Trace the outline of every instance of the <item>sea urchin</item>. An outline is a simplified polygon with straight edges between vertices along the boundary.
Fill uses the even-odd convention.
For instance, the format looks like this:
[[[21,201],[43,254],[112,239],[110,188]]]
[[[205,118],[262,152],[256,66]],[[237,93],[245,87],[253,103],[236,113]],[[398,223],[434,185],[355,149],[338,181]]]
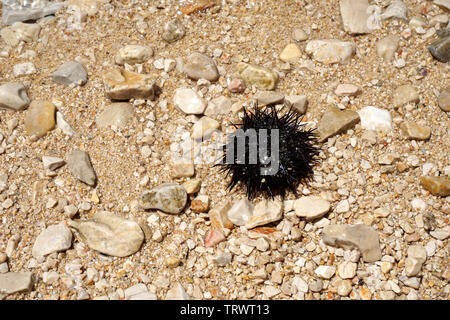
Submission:
[[[273,198],[278,195],[284,196],[287,190],[295,192],[299,184],[311,179],[313,172],[312,168],[318,161],[317,156],[320,150],[316,145],[316,137],[312,129],[305,129],[305,123],[301,122],[302,116],[291,109],[281,116],[277,111],[274,105],[269,105],[262,108],[255,107],[253,112],[244,109],[244,117],[241,124],[235,125],[236,130],[227,137],[227,141],[223,148],[223,156],[220,170],[232,176],[227,189],[231,190],[239,183],[245,187],[247,195],[250,199],[260,194]]]

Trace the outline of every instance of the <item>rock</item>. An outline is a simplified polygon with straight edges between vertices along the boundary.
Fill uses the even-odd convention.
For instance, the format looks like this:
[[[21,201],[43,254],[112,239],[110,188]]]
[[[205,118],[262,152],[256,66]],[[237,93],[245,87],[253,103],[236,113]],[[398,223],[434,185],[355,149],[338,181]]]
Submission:
[[[214,60],[203,54],[199,53],[193,53],[188,56],[184,65],[183,70],[186,75],[190,78],[195,80],[204,79],[213,82],[219,80],[219,73],[216,65]]]
[[[55,114],[56,108],[51,102],[38,100],[31,101],[31,103],[27,111],[26,111],[24,123],[26,131],[29,135],[34,135],[38,137],[42,137],[48,132],[52,130],[55,126]]]
[[[165,265],[170,268],[174,268],[178,267],[181,263],[181,260],[179,258],[171,256],[168,256],[165,261]]]
[[[1,264],[5,263],[8,259],[8,257],[5,253],[1,252],[0,253],[0,264]]]
[[[44,272],[43,275],[43,281],[44,283],[49,285],[56,284],[59,279],[59,275],[57,272],[51,271],[49,272]]]
[[[128,288],[124,291],[124,295],[126,300],[155,300],[158,298],[152,293],[148,292],[147,286],[146,285],[142,283],[138,283],[138,284]]]
[[[227,265],[231,263],[232,259],[232,254],[229,252],[225,252],[225,253],[217,255],[218,256],[214,257],[214,261],[217,265],[222,267]]]
[[[264,294],[268,297],[266,298],[271,298],[276,296],[281,293],[281,290],[273,286],[269,285],[266,285],[264,289]]]
[[[431,135],[431,131],[430,127],[425,126],[421,126],[414,122],[403,122],[400,126],[401,129],[403,133],[408,139],[413,140],[427,140],[429,139]]]
[[[269,91],[257,91],[253,98],[259,103],[257,104],[264,105],[282,103],[284,100],[284,96],[282,93]]]
[[[240,93],[244,92],[246,88],[245,84],[241,79],[235,78],[233,80],[232,79],[228,85],[228,90],[233,93]]]
[[[307,96],[305,95],[294,95],[290,96],[286,96],[284,102],[285,100],[285,104],[288,108],[292,107],[292,109],[296,112],[301,115],[306,113],[307,105]]]
[[[313,280],[309,285],[309,289],[313,292],[320,292],[323,288],[323,281],[320,279],[316,279],[318,280]]]
[[[205,111],[204,112],[205,115],[211,118],[215,118],[219,116],[228,114],[230,113],[232,104],[230,99],[229,98],[222,96],[219,97],[211,100],[208,104]]]
[[[64,209],[64,213],[67,217],[71,219],[77,214],[78,210],[78,208],[74,205],[70,204],[72,205],[65,206]]]
[[[114,126],[118,128],[125,128],[132,117],[134,112],[134,107],[129,103],[113,103],[107,107],[102,113],[100,113],[96,120],[97,125],[102,128],[110,127]]]
[[[319,141],[320,142],[326,141],[328,138],[346,131],[352,128],[360,121],[360,117],[357,112],[350,110],[341,110],[336,107],[332,107],[327,110],[322,117],[318,125]]]
[[[407,8],[405,4],[401,1],[399,0],[395,0],[391,2],[391,3],[381,15],[381,19],[384,20],[392,18],[397,18],[405,20],[407,20]]]
[[[450,0],[434,0],[433,3],[448,10],[450,10]]]
[[[72,174],[79,180],[91,186],[94,186],[96,182],[96,175],[93,168],[88,154],[86,151],[78,150],[74,150],[69,154],[67,163]]]
[[[298,45],[294,43],[291,43],[286,46],[282,51],[279,56],[280,60],[284,61],[285,62],[296,62],[302,55],[302,53]]]
[[[420,272],[421,268],[427,257],[427,253],[424,247],[420,245],[413,245],[408,248],[408,253],[407,251],[408,256],[405,260],[405,274],[410,277],[411,276],[415,276]]]
[[[389,111],[377,108],[372,106],[368,106],[358,111],[359,116],[361,120],[361,127],[367,130],[380,130],[387,131],[392,129],[392,119]]]
[[[356,96],[361,90],[358,86],[351,84],[339,84],[335,90],[335,94],[338,96]]]
[[[209,210],[209,197],[205,195],[200,195],[195,198],[195,199],[191,201],[191,205],[190,207],[193,212],[200,213],[207,213]]]
[[[177,88],[173,100],[175,106],[180,110],[186,114],[202,114],[206,108],[206,104],[202,98],[193,90],[188,88]]]
[[[323,279],[329,279],[334,275],[336,271],[336,267],[332,266],[328,266],[322,265],[317,268],[316,267],[315,274],[318,276]]]
[[[330,203],[320,197],[314,196],[306,196],[295,200],[294,207],[295,212],[298,217],[306,218],[306,220],[310,221],[321,217],[325,215],[330,209]]]
[[[66,122],[63,116],[60,112],[57,111],[56,114],[56,125],[58,129],[59,127],[62,131],[64,133],[67,135],[72,136],[76,133],[75,132],[71,126]]]
[[[43,156],[42,159],[44,169],[52,170],[53,171],[57,169],[65,164],[65,161],[62,159],[57,157],[49,156]]]
[[[340,11],[345,31],[351,34],[364,34],[372,32],[368,25],[369,15],[368,10],[369,4],[367,0],[340,0]]]
[[[32,249],[32,253],[33,257],[38,258],[50,254],[54,252],[59,252],[64,251],[70,248],[72,243],[72,233],[69,228],[63,225],[52,225],[40,233],[41,234],[37,237]]]
[[[195,175],[195,170],[193,161],[181,159],[182,160],[176,160],[171,163],[172,173],[172,177],[177,178],[187,177],[191,177]]]
[[[29,105],[30,101],[25,88],[22,84],[9,82],[0,86],[0,108],[13,110],[15,111],[19,111],[23,110]]]
[[[420,100],[419,94],[416,89],[412,86],[407,84],[408,85],[404,85],[397,87],[393,94],[393,102],[394,108],[397,108],[409,103],[418,103]]]
[[[188,295],[183,287],[180,283],[176,283],[171,289],[169,289],[166,295],[165,300],[189,300],[191,299],[189,295]]]
[[[256,65],[240,62],[237,66],[237,70],[240,75],[244,81],[248,85],[255,85],[259,89],[273,90],[277,83],[278,79],[278,75],[273,71],[267,68]]]
[[[0,275],[0,294],[11,294],[17,292],[30,291],[32,287],[32,274],[27,272],[28,273],[18,272],[8,272]]]
[[[51,15],[55,13],[64,6],[64,2],[53,2],[43,1],[36,3],[36,0],[32,6],[13,6],[3,5],[2,14],[2,23],[6,25],[10,25],[16,22],[33,20],[37,20],[46,16]]]
[[[73,61],[69,61],[60,66],[57,71],[53,73],[52,77],[55,82],[68,86],[73,85],[84,85],[87,81],[87,73],[83,65],[77,62]]]
[[[304,279],[299,276],[295,276],[292,281],[292,286],[296,288],[298,292],[308,293],[309,287],[307,283]]]
[[[304,30],[297,28],[293,30],[293,37],[295,41],[304,41],[308,39],[308,36]]]
[[[192,138],[196,140],[208,139],[212,134],[214,132],[218,131],[219,127],[220,127],[220,123],[213,119],[206,116],[203,116],[202,118],[193,125],[192,132]]]
[[[350,42],[346,42],[334,39],[327,39],[323,40],[309,40],[305,49],[306,53],[310,55],[313,59],[326,64],[331,64],[338,63],[345,64],[349,62],[356,51],[354,44]]]
[[[444,176],[437,177],[435,176],[422,176],[420,179],[420,183],[424,189],[425,189],[435,196],[441,196],[445,197],[450,195],[450,179]]]
[[[253,214],[253,208],[252,204],[246,197],[235,202],[232,207],[228,210],[227,215],[228,219],[235,225],[242,226],[244,226],[249,219],[250,219]]]
[[[157,209],[167,213],[176,214],[180,214],[184,208],[186,204],[187,200],[187,194],[185,189],[180,185],[172,183],[168,183],[166,184],[162,184],[150,190],[146,191],[141,195],[140,200],[140,204],[143,209]]]
[[[447,239],[450,235],[450,230],[449,228],[445,228],[443,229],[438,229],[431,231],[430,230],[430,235],[436,239],[443,241]]]
[[[349,295],[352,290],[352,286],[350,281],[348,280],[339,280],[337,286],[337,292],[339,295],[344,297]]]
[[[356,248],[362,253],[363,260],[367,262],[374,262],[381,259],[381,252],[378,233],[371,227],[363,225],[329,225],[324,228],[322,232],[322,238],[325,244],[332,246],[344,248],[346,250]]]
[[[36,73],[36,69],[33,63],[29,62],[24,62],[26,63],[17,64],[13,66],[13,73],[15,77],[19,77],[19,76],[35,74]]]
[[[399,43],[400,37],[396,35],[390,35],[378,41],[376,48],[377,54],[379,57],[386,61],[390,62],[393,60],[395,52],[398,50]]]
[[[229,219],[227,215],[227,214],[231,207],[231,201],[223,201],[211,209],[208,213],[208,214],[212,227],[219,230],[226,232],[228,231],[225,229],[232,229],[234,225],[233,224]]]
[[[226,239],[224,235],[221,231],[215,229],[211,229],[207,231],[204,237],[204,246],[208,248],[209,247],[213,247],[217,244],[225,240]]]
[[[39,24],[27,24],[20,22],[16,22],[11,26],[1,29],[0,34],[4,41],[9,45],[13,47],[19,44],[20,41],[28,42],[32,42],[38,39],[41,28]]]
[[[438,104],[441,109],[446,112],[450,112],[450,86],[449,86],[444,89],[441,92],[438,99]],[[1,97],[0,100],[1,102]]]
[[[280,220],[282,218],[283,210],[283,202],[276,200],[270,200],[264,199],[256,204],[253,211],[253,215],[250,218],[245,224],[246,229],[250,229]]]
[[[153,51],[150,47],[138,45],[126,45],[120,49],[116,55],[115,60],[116,64],[121,65],[127,64],[131,65],[144,63],[149,60],[149,58],[153,56]]]
[[[201,179],[192,179],[183,183],[182,185],[185,189],[188,195],[189,194],[193,194],[198,193],[201,187]]]
[[[107,255],[119,257],[125,257],[137,252],[140,248],[144,240],[144,234],[138,223],[117,216],[109,212],[103,211],[95,213],[91,219],[83,220],[70,220],[68,225],[77,230],[82,241],[92,249]]]
[[[357,264],[352,262],[345,261],[345,262],[339,264],[338,267],[338,273],[340,278],[345,279],[352,279],[356,274]]]
[[[154,100],[161,90],[154,82],[149,75],[140,74],[128,71],[124,69],[114,69],[105,73],[103,76],[107,97],[114,100],[128,100],[133,98],[138,99],[145,99]]]
[[[179,20],[175,19],[166,23],[163,28],[162,37],[166,42],[171,43],[172,43],[183,38],[185,34],[185,30],[183,26]]]

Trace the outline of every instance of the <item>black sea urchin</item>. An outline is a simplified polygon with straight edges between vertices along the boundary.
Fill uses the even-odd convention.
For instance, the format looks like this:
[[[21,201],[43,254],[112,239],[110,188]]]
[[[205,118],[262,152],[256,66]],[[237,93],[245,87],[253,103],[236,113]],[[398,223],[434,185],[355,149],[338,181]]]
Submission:
[[[233,189],[239,182],[246,187],[246,193],[250,199],[259,194],[273,198],[278,195],[283,196],[289,189],[295,193],[299,184],[310,179],[313,174],[312,168],[317,162],[317,156],[320,150],[315,144],[317,140],[313,130],[308,130],[304,128],[305,123],[301,123],[302,117],[291,109],[283,115],[278,114],[274,105],[269,105],[262,108],[255,107],[254,113],[244,109],[243,123],[234,126],[238,129],[227,137],[227,142],[223,147],[223,155],[221,171],[231,175],[231,180],[228,186],[229,190]]]

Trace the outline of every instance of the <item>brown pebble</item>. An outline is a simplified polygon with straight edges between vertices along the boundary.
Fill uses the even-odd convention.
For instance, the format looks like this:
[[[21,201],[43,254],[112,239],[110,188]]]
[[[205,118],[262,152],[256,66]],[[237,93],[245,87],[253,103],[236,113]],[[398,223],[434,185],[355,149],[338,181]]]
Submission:
[[[441,177],[423,176],[420,180],[420,185],[421,183],[422,187],[436,196],[449,196],[450,194],[450,180],[446,177]]]

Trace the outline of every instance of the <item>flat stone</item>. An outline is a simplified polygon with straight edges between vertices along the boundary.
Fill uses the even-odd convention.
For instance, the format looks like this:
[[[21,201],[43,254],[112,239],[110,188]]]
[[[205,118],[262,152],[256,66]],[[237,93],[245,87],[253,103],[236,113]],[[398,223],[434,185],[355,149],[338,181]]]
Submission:
[[[51,15],[55,13],[64,6],[64,2],[47,2],[49,1],[41,2],[39,5],[31,7],[19,6],[21,7],[14,7],[3,5],[2,12],[2,23],[6,25],[10,25],[16,22],[32,20],[37,20],[46,16]]]
[[[345,31],[351,34],[364,34],[372,32],[368,25],[369,15],[368,10],[369,4],[367,0],[340,0],[340,11]]]
[[[438,104],[441,109],[446,112],[450,112],[450,86],[449,86],[444,89],[441,92],[438,99]],[[1,102],[1,97],[0,100]]]
[[[293,95],[291,96],[286,96],[284,100],[285,104],[288,108],[292,107],[293,111],[294,111],[301,115],[306,113],[307,105],[307,96],[305,95]]]
[[[253,98],[261,105],[265,105],[281,103],[284,101],[284,94],[283,94],[279,92],[267,91],[257,91]]]
[[[406,6],[403,2],[398,0],[395,0],[391,2],[391,3],[381,15],[381,19],[384,20],[392,18],[397,18],[405,20],[407,20],[407,11],[408,11]]]
[[[374,262],[381,259],[381,252],[378,233],[371,227],[363,225],[329,225],[324,228],[322,232],[322,238],[325,244],[332,246],[344,248],[346,250],[356,248],[362,253],[363,260],[367,262]]]
[[[9,45],[14,47],[14,46],[18,45],[20,41],[28,42],[32,42],[38,39],[41,28],[39,24],[27,24],[20,22],[16,22],[11,26],[1,29],[0,34],[4,41]]]
[[[242,226],[244,226],[249,219],[250,219],[253,214],[253,208],[252,204],[246,197],[235,202],[232,207],[228,210],[227,215],[228,219],[235,225]]]
[[[290,43],[292,44],[289,44],[284,48],[280,54],[280,60],[284,61],[285,62],[296,62],[302,55],[302,53],[298,45],[294,43]]]
[[[213,229],[211,229],[207,231],[204,237],[204,246],[208,248],[209,247],[213,247],[226,239],[223,233],[219,230]]]
[[[254,208],[252,217],[245,223],[245,228],[250,229],[280,220],[282,218],[283,210],[283,202],[276,200],[270,200],[264,199],[256,204]]]
[[[29,104],[30,100],[28,96],[25,88],[22,84],[9,82],[4,84],[0,86],[0,108],[18,111],[24,110]]]
[[[419,273],[424,262],[426,261],[427,255],[426,249],[423,246],[419,245],[413,245],[408,248],[408,252],[407,253],[408,257],[405,260],[405,274],[408,276],[415,276]]]
[[[55,126],[55,114],[56,108],[51,102],[38,100],[33,100],[30,105],[26,112],[25,117],[24,123],[27,134],[34,135],[38,137],[42,137],[48,132],[52,130]]]
[[[306,196],[300,198],[296,200],[294,204],[294,208],[295,212],[298,217],[306,218],[308,221],[316,219],[321,217],[325,215],[329,211],[331,206],[329,202],[325,200],[320,197],[314,196]]]
[[[18,292],[26,291],[30,291],[32,287],[32,273],[14,272],[8,272],[0,275],[0,294],[10,294]]]
[[[150,47],[146,46],[138,45],[127,45],[118,50],[115,59],[116,64],[121,65],[127,64],[131,65],[144,63],[149,60],[149,58],[153,56],[153,51]]]
[[[390,62],[393,60],[396,51],[398,50],[400,38],[398,35],[390,35],[378,41],[376,47],[377,55],[384,60]]]
[[[53,171],[59,168],[65,164],[65,161],[61,158],[50,156],[43,156],[42,159],[44,169],[52,170]]]
[[[435,196],[441,196],[445,197],[450,195],[450,180],[448,177],[442,176],[437,177],[435,176],[422,176],[420,179],[420,183],[424,189],[425,189]]]
[[[228,114],[230,113],[232,104],[231,99],[224,96],[219,97],[211,100],[208,104],[205,111],[204,112],[205,115],[211,118],[215,118],[219,116]]]
[[[33,257],[38,258],[50,254],[54,252],[59,252],[64,251],[70,248],[72,243],[72,234],[71,230],[67,227],[63,225],[53,225],[42,231],[38,237],[37,237],[32,249],[32,253]]]
[[[326,141],[328,138],[346,131],[352,128],[360,121],[360,117],[357,112],[350,110],[341,110],[336,107],[332,107],[327,110],[322,117],[318,125],[319,141],[320,142]]]
[[[204,79],[213,82],[219,80],[219,73],[216,65],[213,59],[203,54],[199,53],[193,53],[187,57],[184,66],[183,70],[186,75],[190,78],[195,80]]]
[[[212,134],[212,133],[217,131],[220,127],[220,123],[217,121],[209,117],[205,116],[204,116],[193,125],[192,132],[192,138],[196,140],[208,139]]]
[[[35,67],[33,63],[31,62],[27,62],[23,63],[17,64],[13,66],[13,73],[15,77],[19,77],[25,75],[29,75],[34,74],[37,72]]]
[[[195,169],[193,161],[181,159],[182,160],[176,160],[171,163],[172,175],[173,178],[192,177],[195,173]]]
[[[430,231],[430,235],[434,238],[442,241],[446,240],[450,235],[450,228],[445,228],[441,229],[437,229],[432,231]]]
[[[401,129],[403,133],[408,139],[413,140],[427,140],[430,138],[431,134],[431,128],[426,126],[421,126],[414,122],[403,122],[400,126]]]
[[[165,300],[191,300],[190,296],[187,294],[184,288],[180,283],[176,283],[171,289],[169,289],[166,295]]]
[[[109,126],[114,126],[118,128],[125,128],[131,119],[133,115],[134,111],[134,107],[129,103],[113,103],[107,107],[102,113],[100,113],[96,120],[97,125],[102,128],[111,127]]]
[[[241,62],[237,64],[237,70],[240,75],[244,81],[248,85],[255,85],[259,89],[273,90],[277,83],[278,79],[278,75],[273,71],[267,68],[256,65]]]
[[[105,211],[101,211],[95,213],[91,219],[83,220],[70,220],[69,225],[73,228],[78,231],[81,239],[84,243],[92,249],[107,255],[119,257],[125,257],[135,253],[139,250],[144,240],[144,233],[137,222],[125,219]]]
[[[87,81],[87,73],[83,65],[77,62],[73,61],[69,61],[60,66],[53,74],[52,77],[55,82],[68,86],[73,85],[84,85]]]
[[[70,170],[73,175],[79,180],[91,186],[94,186],[96,182],[96,176],[88,154],[86,151],[78,150],[74,150],[69,154],[67,162]]]
[[[175,19],[168,21],[164,26],[162,34],[162,38],[168,43],[172,43],[183,38],[185,34],[185,30],[184,27],[179,20]]]
[[[326,39],[322,40],[309,40],[305,49],[306,53],[310,55],[315,60],[325,64],[333,64],[338,63],[345,64],[349,62],[356,51],[355,45],[350,42],[346,42],[334,39]]]
[[[172,183],[166,183],[158,186],[150,190],[144,192],[141,196],[139,201],[142,208],[145,209],[157,209],[167,213],[176,214],[180,214],[184,208],[186,204],[187,200],[187,194],[185,189],[180,185]]]
[[[343,279],[352,279],[356,274],[357,264],[352,262],[346,261],[344,262],[339,264],[338,267],[338,273],[340,278]]]
[[[214,261],[217,265],[222,267],[227,265],[231,263],[232,259],[232,255],[230,252],[227,252],[220,254],[215,257],[214,256]]]
[[[361,120],[361,127],[367,130],[375,130],[388,131],[392,129],[392,119],[389,111],[371,106],[368,106],[358,111],[359,116]]]
[[[204,100],[193,90],[189,88],[177,88],[173,100],[175,106],[180,110],[186,114],[202,114],[206,108],[206,104]]]
[[[361,90],[358,86],[351,84],[339,84],[335,90],[335,94],[338,96],[356,96]]]
[[[394,108],[397,108],[409,103],[418,103],[420,100],[419,94],[416,89],[412,86],[408,84],[397,87],[393,94],[393,102]]]
[[[336,271],[336,267],[332,266],[327,266],[323,265],[316,268],[315,273],[318,276],[323,279],[329,279],[334,275]]]
[[[138,99],[145,99],[154,100],[159,93],[160,89],[154,82],[149,75],[140,74],[128,71],[124,69],[112,69],[105,73],[103,76],[107,97],[114,100],[128,100],[133,98]]]
[[[232,229],[234,226],[232,222],[229,219],[227,214],[230,209],[232,205],[231,201],[226,200],[226,201],[221,202],[212,208],[208,213],[209,218],[211,223],[211,226],[216,229],[219,230],[226,232],[225,228],[226,229]]]

